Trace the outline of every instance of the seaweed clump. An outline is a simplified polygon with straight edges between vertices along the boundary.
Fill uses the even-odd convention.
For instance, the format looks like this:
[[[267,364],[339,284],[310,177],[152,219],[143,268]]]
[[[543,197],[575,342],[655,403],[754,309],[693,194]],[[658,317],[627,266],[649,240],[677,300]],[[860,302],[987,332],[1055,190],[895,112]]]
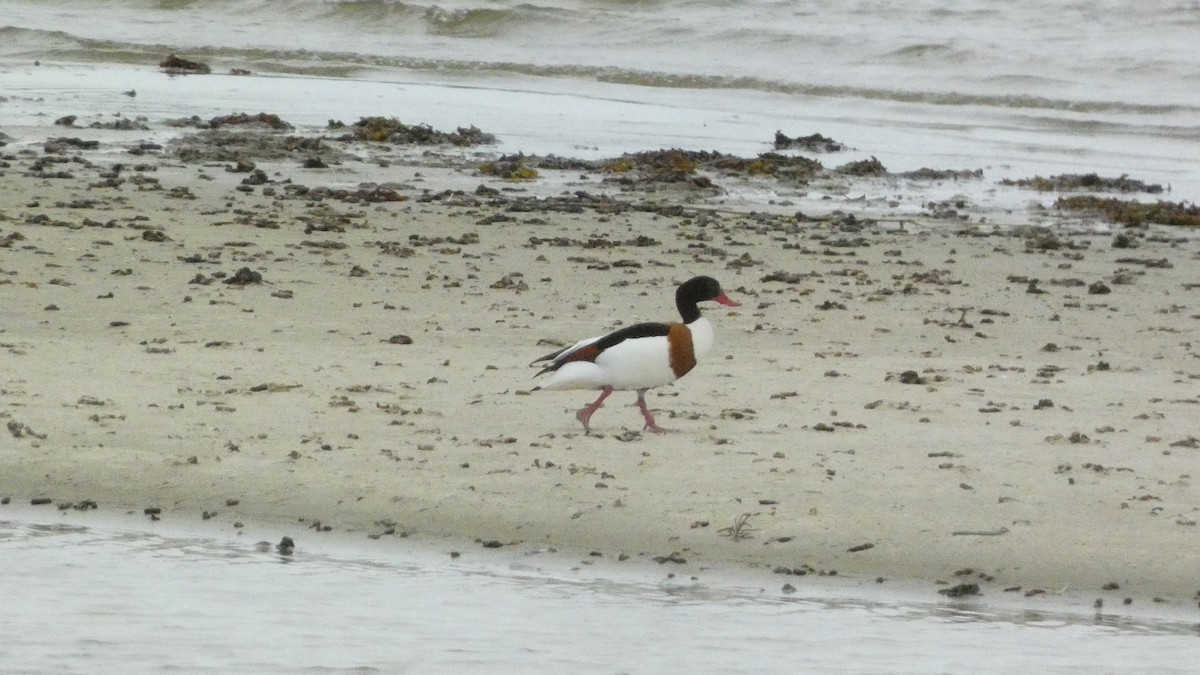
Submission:
[[[226,129],[208,129],[172,140],[168,144],[173,152],[181,161],[188,162],[222,161],[243,162],[252,158],[266,160],[300,157],[309,158],[314,157],[339,158],[343,155],[326,144],[321,139],[277,134],[259,131],[237,131]]]
[[[743,173],[755,176],[770,176],[780,179],[790,179],[804,184],[824,168],[819,161],[803,157],[788,156],[777,153],[763,153],[752,159],[730,156],[717,157],[712,163],[713,168],[725,173]]]
[[[866,176],[883,176],[888,174],[887,170],[881,162],[873,156],[871,158],[847,163],[837,168],[836,172],[840,174],[863,177]]]
[[[1130,178],[1124,174],[1116,178],[1102,177],[1095,173],[1086,174],[1063,174],[1046,177],[1036,176],[1032,178],[1015,180],[1005,179],[1000,181],[1001,185],[1027,188],[1042,192],[1082,190],[1101,192],[1111,192],[1126,193],[1139,192],[1157,194],[1164,192],[1161,184],[1153,184]]]
[[[254,128],[264,128],[279,131],[293,130],[294,126],[282,119],[279,115],[261,112],[256,114],[238,113],[214,117],[206,120],[194,115],[190,117],[168,120],[167,125],[175,127],[187,127],[201,129],[217,129],[225,127]]]
[[[793,157],[775,153],[763,153],[754,158],[746,158],[713,151],[687,151],[676,149],[665,149],[624,155],[601,162],[601,168],[614,174],[633,174],[639,182],[662,183],[691,183],[701,188],[714,187],[708,178],[697,174],[701,169],[728,175],[770,176],[783,180],[790,179],[803,183],[824,169],[818,161],[803,157]],[[635,178],[624,178],[621,182],[633,182]]]
[[[838,152],[846,150],[846,145],[817,133],[807,136],[788,137],[779,130],[775,131],[774,146],[775,150],[792,149],[799,149],[814,152]]]
[[[968,170],[936,169],[924,167],[916,170],[894,174],[898,177],[913,180],[931,181],[954,180],[982,179],[983,175],[982,169]]]
[[[1152,223],[1175,226],[1200,227],[1200,207],[1186,202],[1177,202],[1157,201],[1153,203],[1144,203],[1131,200],[1090,196],[1073,196],[1057,198],[1054,207],[1061,210],[1098,212],[1109,221],[1131,227],[1142,226]]]
[[[208,64],[179,57],[173,53],[159,63],[159,67],[167,73],[172,75],[181,74],[207,74],[211,73],[211,68]]]
[[[480,172],[484,174],[511,180],[533,180],[539,176],[538,170],[527,164],[524,154],[519,153],[515,155],[504,155],[493,161],[482,164],[479,168]]]
[[[721,155],[719,153],[702,151],[688,151],[677,149],[662,149],[622,155],[602,163],[603,168],[613,173],[622,174],[634,172],[645,182],[677,183],[694,181],[699,165]]]
[[[330,121],[329,128],[333,129],[348,128],[349,133],[336,139],[344,142],[363,141],[404,145],[440,145],[471,146],[493,144],[497,141],[494,135],[482,131],[473,125],[467,128],[459,127],[454,133],[437,130],[426,124],[408,125],[393,117],[389,118],[375,116],[362,118],[348,127],[339,121]]]

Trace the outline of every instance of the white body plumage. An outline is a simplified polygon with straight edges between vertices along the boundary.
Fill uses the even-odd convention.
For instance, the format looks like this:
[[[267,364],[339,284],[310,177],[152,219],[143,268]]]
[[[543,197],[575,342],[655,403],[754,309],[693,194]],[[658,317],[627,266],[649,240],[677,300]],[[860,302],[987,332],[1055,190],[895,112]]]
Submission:
[[[644,390],[669,384],[678,378],[671,366],[669,355],[671,350],[668,335],[627,339],[605,350],[592,361],[569,361],[550,374],[535,388],[545,390],[600,389],[607,387],[617,390]],[[711,322],[702,317],[685,326],[690,334],[695,360],[703,359],[712,349],[714,336]],[[560,353],[560,357],[571,354],[600,340],[603,335],[582,340]]]

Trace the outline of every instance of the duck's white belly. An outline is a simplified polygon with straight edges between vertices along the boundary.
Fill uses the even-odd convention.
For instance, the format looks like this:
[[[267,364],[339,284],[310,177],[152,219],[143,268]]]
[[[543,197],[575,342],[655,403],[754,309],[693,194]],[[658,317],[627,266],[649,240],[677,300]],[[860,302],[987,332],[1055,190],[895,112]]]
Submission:
[[[606,350],[596,358],[595,364],[605,373],[606,386],[619,390],[631,390],[652,388],[669,384],[677,378],[670,366],[667,337],[663,336],[628,340]]]

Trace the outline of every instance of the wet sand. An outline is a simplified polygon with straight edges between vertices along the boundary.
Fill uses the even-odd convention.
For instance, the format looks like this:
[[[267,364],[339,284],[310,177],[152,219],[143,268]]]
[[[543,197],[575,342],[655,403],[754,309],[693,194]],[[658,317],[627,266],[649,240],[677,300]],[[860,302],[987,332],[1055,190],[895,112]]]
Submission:
[[[680,574],[733,565],[778,571],[780,583],[803,584],[798,574],[929,582],[931,591],[978,583],[983,594],[1037,597],[1075,591],[1118,603],[1194,603],[1200,495],[1191,477],[1200,441],[1196,422],[1197,241],[1187,230],[1139,229],[1119,249],[1103,224],[1036,212],[995,212],[967,201],[907,212],[917,188],[903,178],[826,178],[820,192],[837,198],[749,205],[731,196],[762,185],[753,177],[642,184],[579,169],[542,170],[535,181],[514,181],[483,173],[470,152],[416,152],[347,143],[315,169],[291,157],[256,161],[261,177],[230,161],[184,161],[170,148],[143,148],[138,130],[86,129],[84,117],[72,128],[5,129],[16,140],[0,150],[0,292],[4,299],[0,412],[8,429],[0,449],[0,496],[66,508],[88,503],[234,527],[252,521],[281,523],[298,541],[331,530],[381,538],[448,538],[464,546],[547,547],[616,559],[653,560]],[[706,310],[718,333],[714,354],[687,377],[647,396],[667,434],[643,434],[632,393],[617,393],[593,419],[590,437],[573,418],[591,392],[534,392],[530,361],[555,347],[635,321],[672,319],[674,285],[696,274],[714,275],[741,307]],[[27,144],[36,135],[99,140],[100,146]]]

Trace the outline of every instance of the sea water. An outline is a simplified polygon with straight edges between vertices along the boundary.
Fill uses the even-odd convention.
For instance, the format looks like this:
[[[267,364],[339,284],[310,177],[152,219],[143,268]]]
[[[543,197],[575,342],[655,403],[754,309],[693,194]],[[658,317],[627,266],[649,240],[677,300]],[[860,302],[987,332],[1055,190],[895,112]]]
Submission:
[[[1125,174],[1167,187],[1171,200],[1197,200],[1200,189],[1200,79],[1200,4],[1194,0],[1057,2],[960,0],[856,1],[780,0],[507,0],[438,2],[386,0],[0,0],[0,129],[27,96],[42,97],[46,125],[57,115],[77,113],[52,85],[55,66],[88,64],[95,70],[76,86],[100,94],[111,112],[156,111],[163,114],[227,114],[257,104],[290,120],[313,124],[384,114],[445,129],[473,123],[498,136],[502,151],[594,157],[669,147],[750,155],[770,150],[776,129],[792,136],[822,133],[851,147],[826,165],[876,156],[891,170],[984,169],[987,181],[1064,173]],[[214,65],[213,83],[174,86],[180,97],[139,87],[137,101],[120,93],[146,83],[130,71],[157,75],[156,62],[173,52]],[[252,81],[282,75],[304,79],[306,96],[280,102],[270,96],[274,87]],[[242,84],[220,84],[232,67],[259,75]],[[195,95],[194,88],[219,90],[211,100]]]
[[[1041,599],[1041,608],[1019,609],[989,603],[988,598],[942,599],[931,593],[866,593],[830,579],[794,580],[795,592],[783,592],[780,578],[703,572],[677,575],[649,561],[574,563],[549,552],[517,546],[503,552],[389,537],[375,542],[300,532],[289,555],[227,530],[89,514],[53,514],[6,506],[0,513],[0,671],[7,674],[136,673],[759,673],[1193,673],[1200,644],[1200,624],[1176,616],[1171,620],[1064,611]]]

